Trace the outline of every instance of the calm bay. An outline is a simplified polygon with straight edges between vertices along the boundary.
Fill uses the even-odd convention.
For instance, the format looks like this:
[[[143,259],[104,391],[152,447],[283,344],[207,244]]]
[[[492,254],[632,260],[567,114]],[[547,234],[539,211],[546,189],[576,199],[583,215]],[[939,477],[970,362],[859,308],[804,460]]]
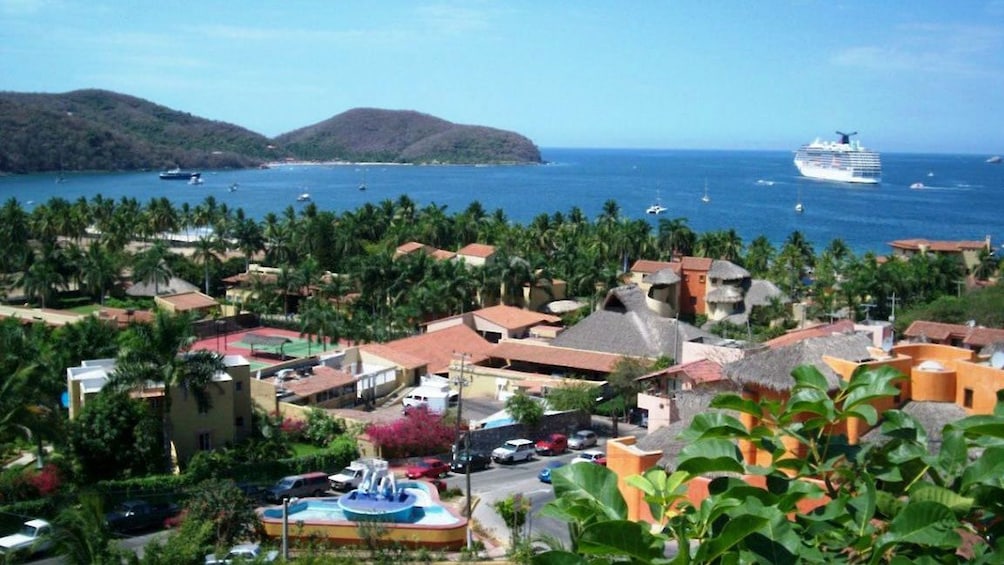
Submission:
[[[277,165],[269,169],[202,171],[203,185],[160,180],[156,172],[66,174],[60,183],[55,174],[0,176],[0,201],[15,198],[28,210],[56,195],[71,201],[80,197],[135,198],[142,203],[165,196],[177,206],[185,202],[195,207],[209,195],[232,209],[242,208],[248,216],[260,219],[270,212],[280,213],[289,206],[299,209],[298,195],[307,192],[320,209],[342,212],[406,195],[420,208],[432,204],[446,207],[446,214],[462,212],[472,201],[479,201],[489,213],[501,208],[512,222],[527,223],[541,213],[567,212],[577,206],[590,218],[596,218],[607,200],[617,201],[623,217],[647,219],[655,227],[658,220],[685,217],[694,231],[735,229],[747,244],[762,233],[777,247],[792,231],[799,230],[820,250],[835,238],[841,238],[856,252],[888,253],[888,242],[897,239],[980,240],[989,235],[997,246],[1004,236],[996,195],[1004,191],[1004,165],[987,164],[985,155],[883,154],[883,183],[869,186],[815,181],[800,177],[792,162],[792,151],[543,149],[546,165],[530,166]],[[659,201],[667,210],[659,216],[645,214],[647,207]],[[804,205],[804,214],[794,212],[798,200]],[[923,188],[910,188],[913,183],[923,183]],[[702,201],[707,186],[708,203]]]

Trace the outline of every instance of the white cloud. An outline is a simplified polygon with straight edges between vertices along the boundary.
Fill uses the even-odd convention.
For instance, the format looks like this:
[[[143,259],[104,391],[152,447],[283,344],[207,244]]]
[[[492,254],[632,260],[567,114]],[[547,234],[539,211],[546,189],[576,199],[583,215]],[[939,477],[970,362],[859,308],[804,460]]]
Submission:
[[[1004,29],[988,26],[932,23],[928,24],[908,24],[899,26],[889,35],[890,41],[883,45],[867,45],[847,48],[835,54],[830,61],[835,64],[864,70],[885,71],[898,71],[958,75],[1000,75],[999,54],[1004,43]]]

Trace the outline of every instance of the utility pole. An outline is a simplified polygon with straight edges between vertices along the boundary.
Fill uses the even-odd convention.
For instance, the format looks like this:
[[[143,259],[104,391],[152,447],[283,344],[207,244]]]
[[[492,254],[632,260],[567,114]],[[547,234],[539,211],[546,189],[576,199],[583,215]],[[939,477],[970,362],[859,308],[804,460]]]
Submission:
[[[894,291],[891,296],[888,300],[891,306],[891,314],[889,318],[890,323],[895,321],[895,316],[896,308],[897,304],[900,299],[897,297]]]
[[[869,303],[864,303],[860,304],[861,308],[865,309],[866,315],[866,322],[870,322],[870,310],[876,306],[874,303],[867,302]]]
[[[471,525],[472,515],[471,486],[470,435],[470,425],[464,433],[464,451],[462,460],[466,466],[465,472],[466,490],[466,513],[467,519],[466,540],[468,552],[473,550],[473,542]],[[458,397],[458,407],[456,429],[456,438],[454,446],[454,455],[455,459],[460,453],[460,433],[462,417],[463,399],[463,391],[466,384],[464,376],[465,363],[470,354],[464,353],[454,353],[460,360],[460,374],[456,382],[459,390]]]

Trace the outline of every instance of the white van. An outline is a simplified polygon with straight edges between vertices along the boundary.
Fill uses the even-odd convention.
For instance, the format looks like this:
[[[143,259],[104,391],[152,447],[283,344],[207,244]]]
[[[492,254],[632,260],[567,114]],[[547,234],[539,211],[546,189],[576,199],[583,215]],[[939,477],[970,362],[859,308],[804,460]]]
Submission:
[[[457,405],[458,393],[447,390],[441,390],[435,387],[419,386],[405,396],[402,400],[404,412],[406,413],[411,409],[422,407],[433,413],[444,413],[448,408]]]

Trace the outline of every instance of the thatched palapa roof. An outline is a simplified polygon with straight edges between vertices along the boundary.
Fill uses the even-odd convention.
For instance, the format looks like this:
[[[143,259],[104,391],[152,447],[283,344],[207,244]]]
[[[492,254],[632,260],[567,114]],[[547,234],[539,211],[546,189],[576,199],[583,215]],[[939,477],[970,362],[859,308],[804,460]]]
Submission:
[[[643,277],[642,281],[655,286],[658,285],[670,285],[678,283],[681,280],[678,274],[669,268],[665,268],[653,273],[648,274]]]
[[[724,365],[725,376],[742,385],[750,384],[763,387],[778,392],[789,391],[794,385],[794,380],[791,374],[794,369],[803,365],[811,365],[819,369],[829,384],[831,390],[836,389],[840,378],[823,360],[823,355],[853,361],[861,361],[871,358],[869,348],[873,344],[867,336],[856,334],[840,334],[806,339],[790,345],[764,351]]]
[[[743,268],[727,260],[714,260],[708,272],[707,276],[712,279],[733,280],[740,280],[750,278],[751,274]]]
[[[709,292],[706,297],[706,301],[709,303],[737,303],[743,301],[743,295],[737,288],[730,286],[721,286]]]

